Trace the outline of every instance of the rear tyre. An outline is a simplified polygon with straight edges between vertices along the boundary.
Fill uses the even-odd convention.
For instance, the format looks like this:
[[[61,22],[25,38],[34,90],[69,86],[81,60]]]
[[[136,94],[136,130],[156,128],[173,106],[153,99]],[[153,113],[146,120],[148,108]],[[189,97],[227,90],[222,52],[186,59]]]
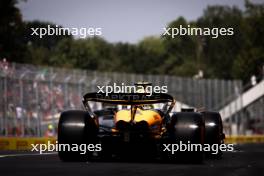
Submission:
[[[204,143],[204,122],[201,114],[200,113],[190,112],[180,112],[172,115],[171,120],[167,128],[168,130],[168,139],[167,141],[171,144],[176,144],[179,146],[183,144],[187,146],[191,144],[197,144],[199,145],[198,149],[196,149],[192,151],[179,151],[179,149],[176,153],[172,154],[171,152],[167,152],[167,155],[169,159],[178,159],[175,161],[185,162],[198,163],[202,163],[203,161],[204,155],[202,150],[202,146]]]
[[[64,144],[71,147],[75,146],[80,147],[80,145],[84,145],[93,144],[95,145],[98,128],[96,123],[94,119],[90,117],[89,113],[88,113],[84,111],[74,110],[70,110],[72,111],[67,111],[62,113],[59,121],[58,128],[58,143],[59,145]],[[59,150],[58,152],[59,158],[63,161],[86,161],[92,154],[92,153],[86,150],[86,154],[80,154],[85,152],[82,149],[78,151],[70,151],[67,149],[65,150]]]
[[[212,112],[206,111],[202,113],[205,123],[205,142],[206,144],[215,145],[215,144],[220,145],[224,143],[224,140],[225,136],[223,132],[223,127],[221,117],[219,113],[217,112]],[[205,154],[209,157],[214,158],[221,158],[222,156],[222,152],[219,150],[217,154],[213,154],[213,152],[208,152]]]

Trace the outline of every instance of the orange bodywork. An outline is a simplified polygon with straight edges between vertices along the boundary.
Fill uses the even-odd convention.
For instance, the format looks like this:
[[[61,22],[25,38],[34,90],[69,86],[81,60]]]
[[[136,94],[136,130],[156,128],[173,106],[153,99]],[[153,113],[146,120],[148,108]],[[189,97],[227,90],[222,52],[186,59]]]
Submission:
[[[155,126],[156,128],[154,129],[159,130],[161,129],[162,122],[162,118],[161,115],[157,112],[153,110],[147,110],[137,109],[135,114],[134,121],[132,122],[137,123],[142,121],[146,121],[148,123],[149,127],[151,127]],[[115,116],[115,123],[118,123],[116,122],[121,121],[130,122],[132,118],[131,117],[131,111],[129,110],[121,110],[117,112]]]

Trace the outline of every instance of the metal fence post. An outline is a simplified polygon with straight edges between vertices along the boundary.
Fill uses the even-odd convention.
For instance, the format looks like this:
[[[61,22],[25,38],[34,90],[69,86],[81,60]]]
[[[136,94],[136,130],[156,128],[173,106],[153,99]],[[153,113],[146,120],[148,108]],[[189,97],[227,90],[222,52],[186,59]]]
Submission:
[[[8,76],[4,75],[4,120],[3,118],[4,122],[4,135],[7,136],[8,136],[8,126],[7,122],[8,123],[7,119],[8,117],[7,118],[8,114],[7,116],[8,112],[7,97],[7,77]]]
[[[69,76],[68,76],[65,78],[63,83],[65,87],[65,104],[68,109],[69,106],[69,95],[68,88],[69,80],[71,79],[71,75]]]
[[[54,135],[55,133],[56,132],[54,127],[56,126],[55,119],[54,114],[55,116],[55,112],[54,103],[55,99],[52,95],[51,100],[51,115],[52,119],[53,131]],[[50,69],[52,77],[51,75],[50,80],[50,89],[52,94],[53,92],[54,87],[53,82],[56,76],[56,72],[54,75],[53,73],[53,69]]]
[[[19,105],[22,110],[22,116],[21,118],[23,119],[18,119],[18,118],[17,116],[17,120],[21,120],[22,135],[23,136],[24,136],[25,128],[25,119],[24,119],[25,117],[23,113],[24,108],[23,103],[23,86],[24,86],[22,81],[23,75],[22,75],[19,80],[20,97],[20,102],[19,104],[21,105]]]
[[[82,100],[83,92],[83,85],[86,78],[84,75],[80,80],[79,78],[78,85],[78,90],[80,99]],[[83,106],[78,107],[81,109],[82,107]],[[79,104],[82,105],[82,103]]]
[[[39,96],[39,84],[37,80],[36,82],[36,103],[37,101],[36,106],[36,112],[38,124],[37,128],[37,132],[38,136],[41,136],[42,134],[41,124],[42,120],[42,116],[40,114],[39,109],[40,111]]]

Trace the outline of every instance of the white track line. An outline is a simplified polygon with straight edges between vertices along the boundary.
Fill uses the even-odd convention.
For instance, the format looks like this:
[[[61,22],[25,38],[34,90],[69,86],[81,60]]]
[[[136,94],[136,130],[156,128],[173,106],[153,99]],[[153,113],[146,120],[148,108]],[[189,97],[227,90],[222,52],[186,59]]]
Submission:
[[[29,156],[37,156],[46,155],[50,155],[57,154],[57,152],[51,152],[49,153],[41,153],[43,154],[37,153],[27,153],[23,154],[19,153],[20,154],[14,154],[0,155],[0,158],[10,157],[14,157]]]

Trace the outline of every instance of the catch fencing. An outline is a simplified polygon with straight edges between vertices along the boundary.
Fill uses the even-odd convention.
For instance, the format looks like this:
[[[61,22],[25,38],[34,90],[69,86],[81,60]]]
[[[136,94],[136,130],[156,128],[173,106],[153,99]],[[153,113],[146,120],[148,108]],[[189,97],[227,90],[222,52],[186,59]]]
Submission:
[[[113,73],[84,70],[56,68],[13,63],[1,63],[0,68],[0,135],[5,136],[46,136],[46,132],[51,129],[55,134],[59,113],[65,110],[72,109],[83,109],[81,101],[82,97],[85,93],[97,91],[97,86],[118,84],[125,83],[125,85],[131,85],[138,81],[146,81],[150,82],[154,85],[162,86],[167,85],[168,93],[174,96],[179,105],[184,104],[189,106],[208,109],[217,111],[233,100],[240,97],[243,89],[241,80],[198,79],[164,75],[149,75],[126,73]],[[227,134],[245,134],[247,129],[243,128],[249,124],[243,124],[241,129],[232,130],[232,126],[241,122],[243,118],[243,112],[226,121],[224,127]]]

